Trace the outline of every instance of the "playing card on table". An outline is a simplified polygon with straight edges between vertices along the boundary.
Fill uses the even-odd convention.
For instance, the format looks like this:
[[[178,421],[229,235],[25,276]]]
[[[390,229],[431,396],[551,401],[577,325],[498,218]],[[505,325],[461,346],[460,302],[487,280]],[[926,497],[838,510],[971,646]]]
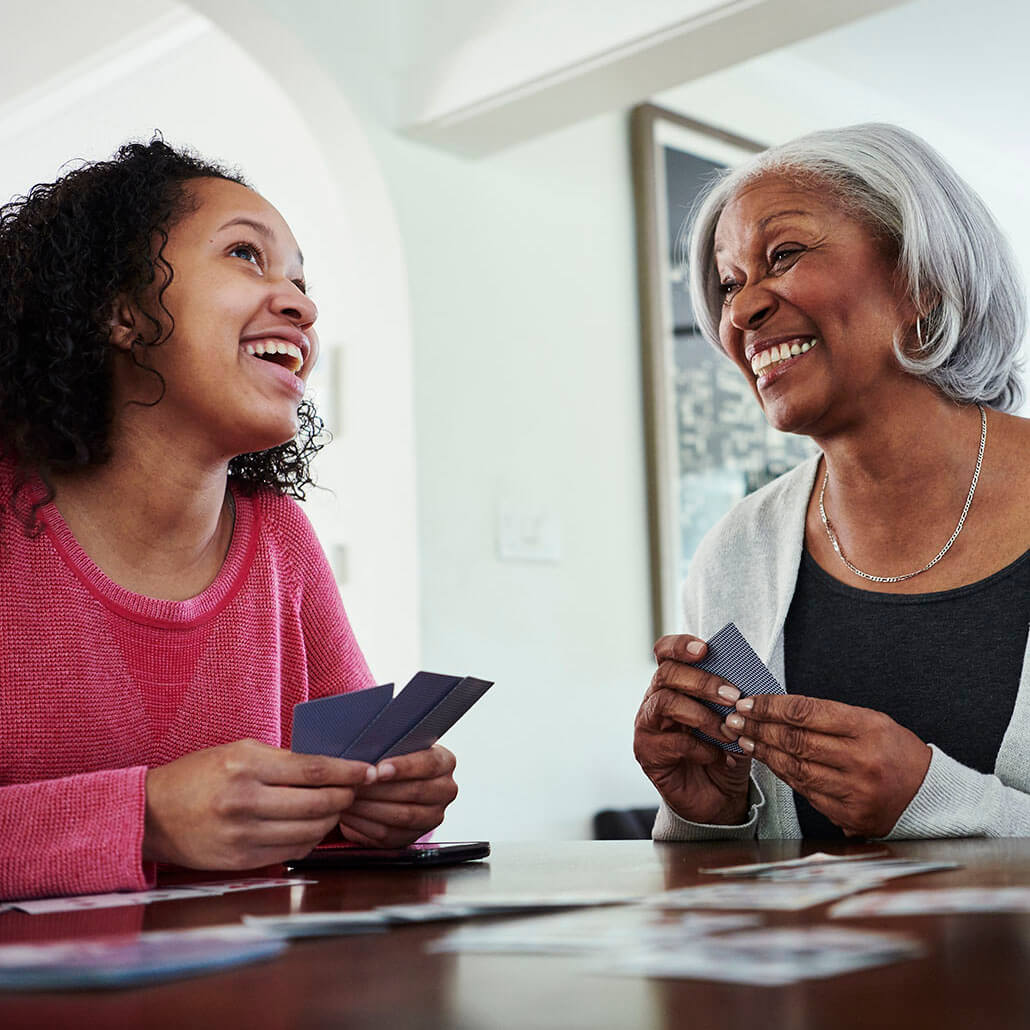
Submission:
[[[263,916],[243,915],[243,923],[248,927],[276,937],[293,938],[358,934],[383,931],[389,922],[383,915],[374,911],[328,912],[304,913],[278,916]]]
[[[817,926],[796,928],[767,928],[728,933],[689,942],[680,947],[631,948],[613,957],[601,967],[602,972],[653,977],[701,979],[767,986],[775,986],[826,977],[919,956],[923,951],[917,941],[897,934],[863,931],[839,934],[836,927]]]
[[[275,956],[284,949],[286,943],[245,927],[235,926],[186,931],[168,931],[50,943],[0,945],[0,990],[50,990],[68,988],[104,988],[133,986],[196,975]]]
[[[999,887],[995,888],[946,888],[873,893],[848,899],[833,906],[829,913],[832,918],[852,917],[893,916],[990,912],[1007,912],[1030,913],[1030,887]]]
[[[667,908],[795,911],[827,903],[871,886],[868,880],[792,884],[762,881],[732,882],[676,889],[650,896],[645,903],[650,906]]]
[[[666,919],[655,910],[634,905],[614,909],[591,909],[461,926],[429,945],[428,950],[435,952],[589,955],[607,952],[619,952],[635,947],[672,948],[688,941],[728,930],[754,926],[761,921],[757,916],[701,913],[689,913],[677,919]]]
[[[697,667],[728,681],[739,689],[742,696],[752,696],[760,694],[786,694],[785,690],[772,675],[732,621],[726,625],[708,640],[708,650],[704,660],[696,663]],[[695,728],[694,733],[706,741],[735,754],[746,754],[735,742],[714,738]],[[705,700],[704,704],[724,718],[734,711],[733,707]]]
[[[233,892],[312,883],[317,881],[298,878],[245,878],[237,880],[216,881],[139,891],[115,892],[104,894],[63,897],[11,902],[11,907],[28,914],[49,914],[57,912],[79,911],[148,904],[163,901],[194,900]]]

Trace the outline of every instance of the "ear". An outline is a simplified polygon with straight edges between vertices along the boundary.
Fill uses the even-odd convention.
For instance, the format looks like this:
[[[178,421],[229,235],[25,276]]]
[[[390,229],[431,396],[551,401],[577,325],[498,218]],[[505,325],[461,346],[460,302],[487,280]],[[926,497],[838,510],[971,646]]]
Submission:
[[[109,342],[114,348],[126,352],[131,351],[134,341],[138,335],[136,326],[137,322],[133,307],[126,297],[119,296],[112,306],[110,325]]]

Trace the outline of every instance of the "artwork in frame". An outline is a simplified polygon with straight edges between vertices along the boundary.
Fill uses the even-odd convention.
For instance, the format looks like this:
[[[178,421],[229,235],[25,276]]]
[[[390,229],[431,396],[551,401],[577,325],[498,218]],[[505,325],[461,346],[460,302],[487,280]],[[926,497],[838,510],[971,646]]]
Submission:
[[[655,636],[683,631],[679,592],[700,539],[734,503],[812,454],[809,440],[772,430],[765,420],[749,382],[731,362],[700,335],[693,316],[682,251],[687,222],[698,193],[722,170],[763,149],[760,144],[646,103],[631,113],[631,139],[636,212],[653,614]]]

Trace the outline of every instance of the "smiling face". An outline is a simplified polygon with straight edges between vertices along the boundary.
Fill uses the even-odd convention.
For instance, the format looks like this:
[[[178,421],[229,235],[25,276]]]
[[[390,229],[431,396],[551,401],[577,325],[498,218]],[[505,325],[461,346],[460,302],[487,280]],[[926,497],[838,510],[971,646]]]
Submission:
[[[744,187],[725,207],[714,232],[715,256],[723,300],[720,322],[720,346],[750,380],[770,425],[785,431],[817,435],[876,408],[904,378],[893,351],[894,336],[910,325],[915,316],[896,276],[894,257],[866,224],[848,214],[830,191],[803,187],[780,177],[765,177]]]
[[[174,270],[173,278],[161,300],[175,323],[170,336],[161,345],[136,349],[137,358],[163,375],[165,394],[149,412],[158,431],[194,438],[209,450],[205,457],[224,459],[273,447],[291,439],[298,429],[297,410],[319,349],[313,326],[318,311],[305,292],[302,257],[293,234],[277,210],[252,190],[227,180],[204,178],[186,184],[195,207],[170,228],[162,256]],[[123,373],[121,384],[116,376],[116,396],[123,400],[140,398],[140,379]]]

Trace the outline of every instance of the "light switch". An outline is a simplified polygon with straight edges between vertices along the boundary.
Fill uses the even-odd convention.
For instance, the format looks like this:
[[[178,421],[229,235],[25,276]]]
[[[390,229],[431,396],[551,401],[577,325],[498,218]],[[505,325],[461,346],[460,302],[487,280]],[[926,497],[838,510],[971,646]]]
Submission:
[[[502,560],[556,562],[560,560],[560,519],[556,512],[544,506],[518,501],[503,501],[498,504],[497,517],[498,556]]]

